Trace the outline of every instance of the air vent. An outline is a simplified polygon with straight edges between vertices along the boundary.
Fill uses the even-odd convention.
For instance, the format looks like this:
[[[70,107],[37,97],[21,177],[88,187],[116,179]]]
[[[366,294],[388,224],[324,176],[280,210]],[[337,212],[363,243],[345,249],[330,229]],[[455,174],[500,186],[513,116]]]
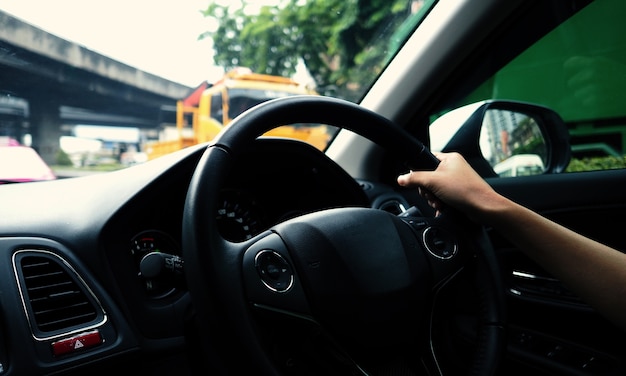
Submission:
[[[97,306],[89,297],[87,288],[71,268],[55,255],[42,252],[26,252],[18,255],[15,260],[16,270],[24,303],[34,334],[49,335],[71,330],[80,327],[84,327],[94,323],[100,316]]]

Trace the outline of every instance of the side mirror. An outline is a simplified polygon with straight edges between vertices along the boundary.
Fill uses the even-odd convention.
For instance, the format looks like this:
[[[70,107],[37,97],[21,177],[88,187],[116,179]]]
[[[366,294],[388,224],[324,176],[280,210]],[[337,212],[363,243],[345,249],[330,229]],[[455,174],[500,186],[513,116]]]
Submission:
[[[452,111],[437,119],[430,127],[431,143],[431,150],[447,152],[455,151],[461,153],[482,177],[532,175],[544,173],[562,173],[569,163],[571,155],[568,130],[562,119],[555,111],[538,105],[522,102],[494,100],[471,104]]]

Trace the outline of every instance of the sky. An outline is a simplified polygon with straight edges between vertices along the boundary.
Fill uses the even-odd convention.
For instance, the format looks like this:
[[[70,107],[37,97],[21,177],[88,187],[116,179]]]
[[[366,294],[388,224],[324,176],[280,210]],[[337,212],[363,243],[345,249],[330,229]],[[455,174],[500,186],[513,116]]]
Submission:
[[[197,86],[204,80],[215,81],[223,71],[213,65],[211,40],[207,39],[198,41],[198,36],[212,27],[211,20],[201,15],[201,10],[206,8],[212,0],[114,0],[100,1],[76,0],[0,0],[0,9],[9,14],[59,37],[79,44],[91,50],[139,69],[191,87]]]

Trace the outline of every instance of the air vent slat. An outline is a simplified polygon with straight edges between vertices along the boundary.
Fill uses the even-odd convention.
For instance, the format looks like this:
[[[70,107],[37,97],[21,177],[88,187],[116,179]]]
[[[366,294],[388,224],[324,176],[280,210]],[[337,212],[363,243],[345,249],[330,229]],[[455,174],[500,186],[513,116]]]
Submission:
[[[60,271],[45,273],[41,273],[37,274],[37,270],[35,269],[28,270],[31,274],[32,275],[26,278],[43,278],[53,276],[61,276],[64,274]],[[39,266],[45,266],[49,264],[47,264],[43,264]],[[41,269],[41,267],[38,268]]]
[[[52,292],[60,290],[65,291],[72,288],[74,284],[72,281],[66,281],[68,282],[59,283],[51,285],[43,286],[28,287],[29,292],[33,293],[44,294],[48,291],[52,291]],[[38,282],[32,280],[26,280],[27,285],[33,285]],[[44,284],[48,281],[43,281]]]
[[[22,274],[25,287],[25,299],[30,308],[32,321],[40,332],[52,332],[90,323],[98,318],[98,311],[77,282],[68,271],[62,266],[60,262],[50,257],[29,255],[20,259],[20,270]]]
[[[72,321],[79,319],[83,319],[89,322],[92,318],[91,314],[84,314],[86,315],[79,316],[75,316],[71,318],[61,320],[53,321],[40,325],[40,329],[45,332],[47,328],[55,328],[59,326],[64,327],[68,327],[74,325]],[[49,329],[52,330],[54,329]]]

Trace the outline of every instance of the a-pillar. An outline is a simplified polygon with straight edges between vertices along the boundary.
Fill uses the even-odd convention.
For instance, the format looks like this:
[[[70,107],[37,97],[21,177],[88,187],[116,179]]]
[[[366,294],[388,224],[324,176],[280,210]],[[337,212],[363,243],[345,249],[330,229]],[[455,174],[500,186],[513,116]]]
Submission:
[[[38,98],[29,98],[30,126],[30,131],[32,139],[32,146],[40,155],[44,161],[50,165],[56,164],[57,154],[60,149],[60,138],[62,135],[62,127],[59,104],[48,99]]]

